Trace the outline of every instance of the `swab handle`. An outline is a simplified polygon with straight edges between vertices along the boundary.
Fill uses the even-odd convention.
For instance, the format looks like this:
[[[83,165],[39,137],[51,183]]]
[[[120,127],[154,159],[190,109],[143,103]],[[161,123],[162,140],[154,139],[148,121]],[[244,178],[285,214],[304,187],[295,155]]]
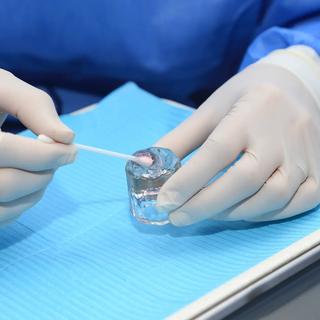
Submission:
[[[152,160],[144,159],[130,155],[125,154],[111,151],[99,148],[84,145],[80,144],[75,144],[79,150],[80,149],[87,151],[101,154],[114,157],[119,158],[126,160],[130,160],[139,163],[140,165],[149,166],[152,164]],[[42,134],[38,135],[38,140],[42,141],[42,142],[51,144],[55,142],[54,140],[47,136]]]
[[[78,148],[79,149],[87,151],[101,154],[114,157],[119,158],[126,160],[136,161],[140,161],[140,159],[139,158],[134,156],[116,152],[104,149],[94,147],[80,144],[75,144]]]

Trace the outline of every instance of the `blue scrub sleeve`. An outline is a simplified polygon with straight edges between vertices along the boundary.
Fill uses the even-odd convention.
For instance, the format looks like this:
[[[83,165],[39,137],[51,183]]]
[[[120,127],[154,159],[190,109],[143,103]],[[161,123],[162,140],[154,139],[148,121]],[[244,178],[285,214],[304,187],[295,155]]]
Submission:
[[[272,27],[258,35],[248,48],[246,52],[240,67],[240,70],[253,63],[277,49],[284,49],[293,45],[305,45],[313,48],[320,56],[320,15],[312,19],[301,22],[290,28]]]

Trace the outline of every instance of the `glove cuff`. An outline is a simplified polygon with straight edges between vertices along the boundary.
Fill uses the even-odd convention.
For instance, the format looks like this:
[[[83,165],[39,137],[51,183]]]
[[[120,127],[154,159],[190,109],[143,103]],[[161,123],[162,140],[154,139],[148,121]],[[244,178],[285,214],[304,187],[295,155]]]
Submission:
[[[293,74],[304,84],[306,88],[311,94],[314,98],[319,108],[320,108],[320,58],[316,51],[308,46],[302,45],[294,45],[286,49],[282,49],[276,50],[271,53],[265,57],[259,60],[257,63],[265,63],[279,66],[287,70]]]

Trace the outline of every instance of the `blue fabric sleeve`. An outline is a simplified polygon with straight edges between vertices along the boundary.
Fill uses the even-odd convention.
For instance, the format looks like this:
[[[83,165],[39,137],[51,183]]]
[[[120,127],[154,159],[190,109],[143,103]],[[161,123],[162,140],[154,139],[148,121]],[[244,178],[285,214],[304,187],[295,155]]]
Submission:
[[[283,49],[293,45],[305,45],[310,47],[320,54],[320,15],[298,23],[289,28],[272,27],[263,32],[257,37],[255,39],[248,48],[241,64],[240,70],[260,59],[276,49]]]

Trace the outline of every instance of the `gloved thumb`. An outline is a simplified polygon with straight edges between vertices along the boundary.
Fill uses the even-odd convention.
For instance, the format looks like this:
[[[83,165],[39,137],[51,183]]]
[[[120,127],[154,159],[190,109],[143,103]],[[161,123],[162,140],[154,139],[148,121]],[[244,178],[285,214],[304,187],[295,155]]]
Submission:
[[[1,110],[18,118],[25,126],[36,134],[44,134],[50,137],[54,140],[61,143],[68,144],[72,143],[74,136],[73,131],[69,128],[60,120],[51,97],[45,92],[34,87],[19,79],[9,72],[0,69],[0,80],[1,84],[0,89],[0,102]]]
[[[61,121],[58,115],[55,110],[54,106],[50,106],[50,103],[47,103],[38,108],[38,112],[32,117],[27,114],[23,114],[20,118],[23,123],[36,134],[43,134],[47,136],[52,138],[54,141],[66,144],[72,144],[74,137],[74,132]]]

